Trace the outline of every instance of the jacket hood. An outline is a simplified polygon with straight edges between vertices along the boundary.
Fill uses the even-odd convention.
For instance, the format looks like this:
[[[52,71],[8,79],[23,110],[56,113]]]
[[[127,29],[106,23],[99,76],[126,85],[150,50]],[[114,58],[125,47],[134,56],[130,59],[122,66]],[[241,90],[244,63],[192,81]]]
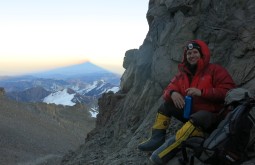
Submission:
[[[187,41],[187,46],[190,43],[197,43],[201,48],[200,52],[201,54],[201,59],[198,61],[197,66],[197,70],[201,70],[205,68],[209,63],[210,59],[210,51],[207,44],[204,41],[200,40],[192,40],[188,42]],[[186,68],[186,66],[188,62],[187,61],[187,49],[185,45],[185,47],[183,57],[182,63],[179,65],[179,69],[184,70],[182,69]]]

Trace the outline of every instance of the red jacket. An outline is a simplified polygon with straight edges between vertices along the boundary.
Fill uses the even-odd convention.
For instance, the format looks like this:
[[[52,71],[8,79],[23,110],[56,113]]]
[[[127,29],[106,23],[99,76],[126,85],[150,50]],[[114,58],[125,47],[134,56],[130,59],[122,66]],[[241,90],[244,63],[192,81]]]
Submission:
[[[184,57],[182,63],[178,65],[179,72],[171,81],[164,91],[163,96],[166,101],[171,101],[170,91],[174,91],[179,92],[182,96],[186,96],[185,89],[193,87],[200,89],[202,93],[201,96],[193,96],[193,104],[192,108],[194,113],[200,110],[204,110],[212,112],[217,112],[222,109],[224,101],[225,96],[227,91],[235,87],[233,80],[229,74],[224,68],[219,65],[209,63],[210,59],[210,52],[208,47],[203,41],[199,40],[194,40],[191,42],[196,42],[201,48],[201,52],[202,56],[197,65],[197,70],[190,83],[188,76],[190,73],[186,65],[187,61],[186,56],[186,48],[184,52]]]

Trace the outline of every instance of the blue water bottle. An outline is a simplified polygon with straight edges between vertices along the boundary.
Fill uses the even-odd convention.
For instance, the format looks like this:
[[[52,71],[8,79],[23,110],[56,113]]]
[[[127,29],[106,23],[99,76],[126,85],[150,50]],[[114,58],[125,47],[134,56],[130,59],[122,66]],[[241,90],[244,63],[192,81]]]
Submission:
[[[189,119],[190,116],[192,111],[192,97],[190,96],[185,96],[185,100],[184,111],[183,116],[185,119]]]

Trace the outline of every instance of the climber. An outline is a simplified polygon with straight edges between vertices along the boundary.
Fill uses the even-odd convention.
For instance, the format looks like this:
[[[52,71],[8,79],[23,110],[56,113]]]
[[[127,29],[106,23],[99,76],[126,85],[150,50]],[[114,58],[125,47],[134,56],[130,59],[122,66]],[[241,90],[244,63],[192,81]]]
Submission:
[[[172,116],[184,123],[186,123],[187,127],[193,127],[193,123],[188,119],[183,117],[183,111],[185,104],[184,100],[185,96],[192,96],[192,114],[201,111],[209,112],[213,114],[217,114],[223,107],[224,99],[227,91],[235,87],[235,85],[232,79],[227,70],[219,65],[209,63],[210,59],[210,52],[208,47],[206,43],[200,40],[193,40],[188,42],[184,49],[183,61],[178,65],[179,73],[173,78],[169,84],[165,89],[163,93],[164,103],[159,107],[154,124],[152,127],[151,137],[146,141],[138,145],[138,149],[142,151],[153,151],[162,145],[165,141],[166,131],[170,123],[170,119]],[[199,135],[200,133],[198,130],[197,132]]]

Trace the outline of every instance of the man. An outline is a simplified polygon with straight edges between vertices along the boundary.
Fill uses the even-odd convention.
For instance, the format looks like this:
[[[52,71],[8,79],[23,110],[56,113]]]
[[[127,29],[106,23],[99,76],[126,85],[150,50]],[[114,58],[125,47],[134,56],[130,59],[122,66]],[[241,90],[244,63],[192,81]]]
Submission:
[[[235,85],[231,77],[228,72],[224,68],[219,65],[209,63],[210,59],[210,52],[208,47],[206,43],[200,40],[191,40],[186,46],[184,50],[183,59],[182,63],[178,65],[179,73],[172,79],[170,83],[165,89],[163,93],[163,97],[165,101],[163,105],[159,108],[155,122],[152,128],[152,134],[150,139],[143,143],[139,144],[138,149],[145,151],[153,151],[162,145],[165,141],[166,130],[170,123],[170,119],[172,116],[185,123],[189,120],[183,117],[183,109],[185,104],[184,97],[187,96],[191,96],[193,101],[192,108],[192,113],[203,111],[209,112],[215,114],[219,112],[223,107],[224,99],[227,91],[235,87]],[[193,124],[189,122],[188,124]]]

